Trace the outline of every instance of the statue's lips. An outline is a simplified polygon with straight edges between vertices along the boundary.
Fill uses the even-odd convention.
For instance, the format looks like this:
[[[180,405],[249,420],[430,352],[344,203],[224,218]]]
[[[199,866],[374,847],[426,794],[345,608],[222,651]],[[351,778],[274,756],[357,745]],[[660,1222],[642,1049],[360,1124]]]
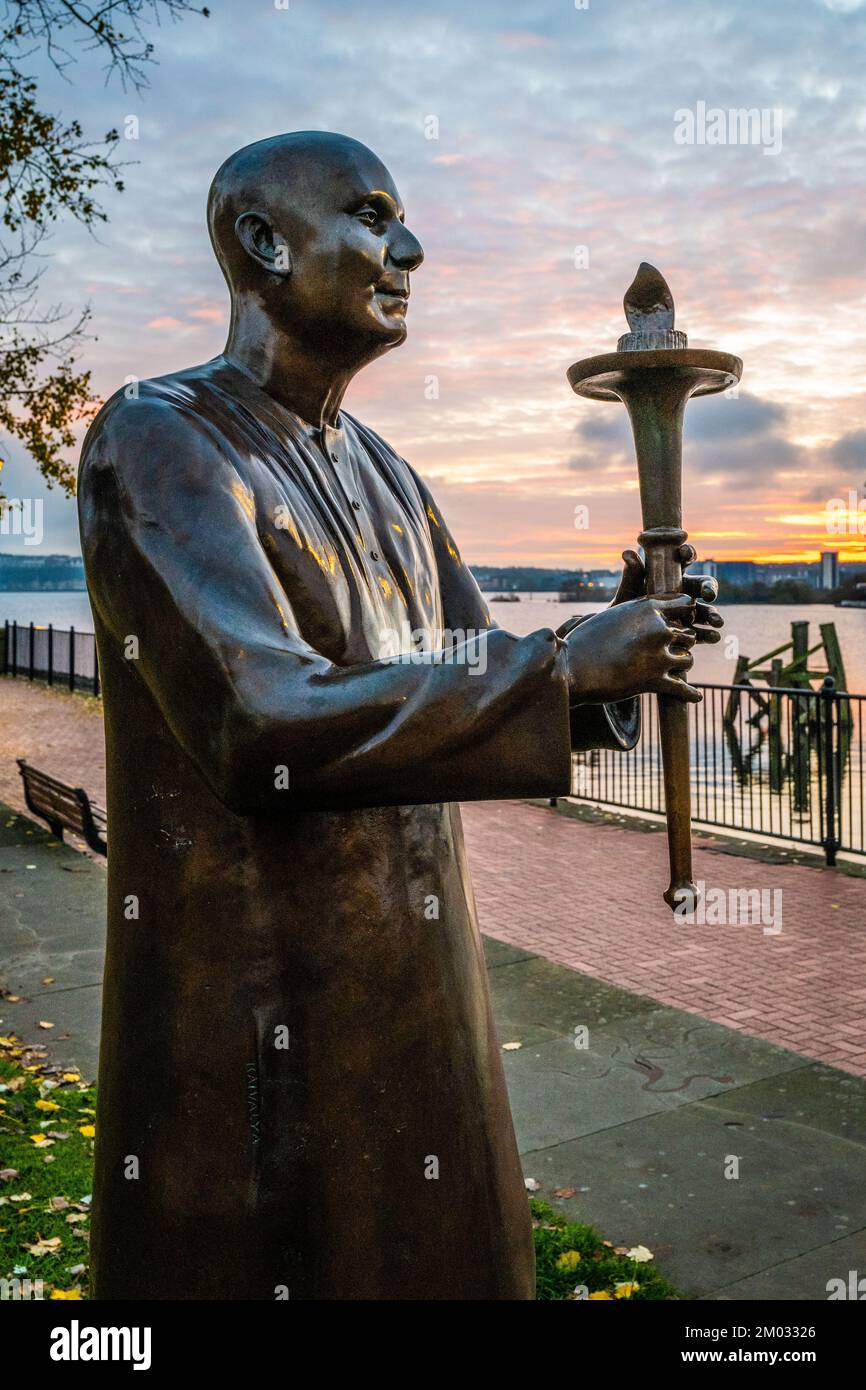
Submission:
[[[393,287],[380,285],[374,288],[374,293],[378,296],[384,298],[396,299],[402,302],[408,302],[409,296],[409,290],[398,287]]]

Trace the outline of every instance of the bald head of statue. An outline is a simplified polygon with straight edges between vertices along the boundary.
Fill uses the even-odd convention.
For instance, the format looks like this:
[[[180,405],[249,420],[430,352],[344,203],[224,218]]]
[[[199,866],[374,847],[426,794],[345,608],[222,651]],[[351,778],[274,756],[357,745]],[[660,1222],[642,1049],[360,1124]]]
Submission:
[[[356,368],[405,340],[410,273],[424,259],[420,243],[405,225],[403,205],[389,171],[368,148],[347,136],[315,131],[283,134],[245,146],[227,159],[213,179],[208,202],[208,223],[214,250],[231,291],[233,327],[239,328],[241,319],[256,324],[255,332],[287,336],[307,352],[326,355],[336,368]]]

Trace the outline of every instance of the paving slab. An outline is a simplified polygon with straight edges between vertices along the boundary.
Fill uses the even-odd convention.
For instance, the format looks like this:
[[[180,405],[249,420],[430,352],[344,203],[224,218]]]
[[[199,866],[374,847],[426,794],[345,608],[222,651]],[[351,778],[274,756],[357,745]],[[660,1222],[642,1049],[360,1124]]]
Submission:
[[[838,1273],[838,1258],[832,1248],[839,1238],[866,1230],[866,1145],[801,1122],[793,1123],[739,1088],[723,1097],[673,1108],[562,1144],[523,1154],[524,1170],[547,1190],[577,1187],[579,1196],[562,1204],[578,1218],[592,1222],[617,1241],[648,1244],[669,1277],[690,1297],[698,1298],[762,1272],[768,1297],[784,1296],[766,1272],[809,1251],[813,1253],[808,1297],[822,1298],[826,1280]],[[799,1109],[798,1082],[806,1067],[786,1073],[788,1104]],[[739,1177],[726,1177],[734,1157],[739,1161]],[[811,1093],[810,1078],[806,1078],[805,1096]]]
[[[803,1059],[787,1051],[712,1024],[701,1025],[694,1017],[674,1010],[659,1010],[622,1023],[590,1028],[586,1047],[576,1047],[577,1037],[560,1038],[540,1044],[531,1044],[507,1056],[506,1069],[512,1107],[521,1141],[528,1150],[543,1147],[742,1086],[762,1076],[773,1076],[803,1066]]]
[[[773,1299],[799,1301],[830,1298],[831,1291],[839,1301],[850,1301],[856,1292],[857,1302],[866,1299],[866,1229],[759,1273],[726,1286],[704,1297],[706,1301],[757,1301]],[[831,1285],[830,1280],[844,1280],[844,1300],[838,1284]]]
[[[88,1078],[96,1075],[105,927],[106,874],[104,866],[63,843],[29,820],[0,805],[0,979],[6,992],[20,997],[18,1004],[0,997],[0,1031],[14,1031],[29,1042],[49,1044],[53,1061],[78,1069]],[[42,1022],[54,1024],[49,1030],[39,1027]]]

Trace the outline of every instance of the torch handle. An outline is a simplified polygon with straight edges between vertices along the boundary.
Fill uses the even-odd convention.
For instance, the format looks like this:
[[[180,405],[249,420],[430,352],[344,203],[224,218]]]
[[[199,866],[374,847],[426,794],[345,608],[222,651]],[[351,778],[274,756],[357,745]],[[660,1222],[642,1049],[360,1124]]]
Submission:
[[[682,903],[686,911],[693,911],[697,898],[697,889],[693,879],[691,828],[690,762],[688,707],[686,703],[670,696],[658,696],[659,724],[664,783],[671,880],[664,897],[672,910]],[[656,527],[642,533],[638,540],[644,548],[647,580],[647,594],[672,597],[682,591],[682,569],[677,552],[687,538],[686,531],[672,527]]]

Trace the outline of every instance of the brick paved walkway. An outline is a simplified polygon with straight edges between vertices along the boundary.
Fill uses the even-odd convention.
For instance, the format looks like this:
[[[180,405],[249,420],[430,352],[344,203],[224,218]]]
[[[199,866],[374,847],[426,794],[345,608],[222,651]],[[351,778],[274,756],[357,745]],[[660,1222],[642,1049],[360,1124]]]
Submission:
[[[760,925],[686,926],[675,922],[660,898],[665,885],[666,844],[663,835],[577,821],[549,810],[517,802],[464,805],[463,811],[482,928],[489,935],[617,985],[861,1075],[866,1075],[866,881],[815,867],[769,864],[697,847],[694,872],[709,888],[782,890],[783,932],[765,936]],[[104,800],[104,755],[100,702],[0,676],[0,800],[23,810],[15,757],[23,756]]]
[[[860,1075],[866,1075],[866,881],[817,867],[769,864],[705,848],[695,849],[695,877],[712,889],[781,888],[783,929],[780,935],[764,935],[761,925],[688,926],[675,921],[660,896],[667,885],[665,836],[576,821],[549,809],[518,803],[474,804],[462,807],[482,931],[561,964]]]
[[[85,790],[100,804],[105,805],[105,760],[101,700],[15,678],[0,676],[0,801],[19,810],[25,810],[20,776],[15,759],[22,756],[43,770]]]

